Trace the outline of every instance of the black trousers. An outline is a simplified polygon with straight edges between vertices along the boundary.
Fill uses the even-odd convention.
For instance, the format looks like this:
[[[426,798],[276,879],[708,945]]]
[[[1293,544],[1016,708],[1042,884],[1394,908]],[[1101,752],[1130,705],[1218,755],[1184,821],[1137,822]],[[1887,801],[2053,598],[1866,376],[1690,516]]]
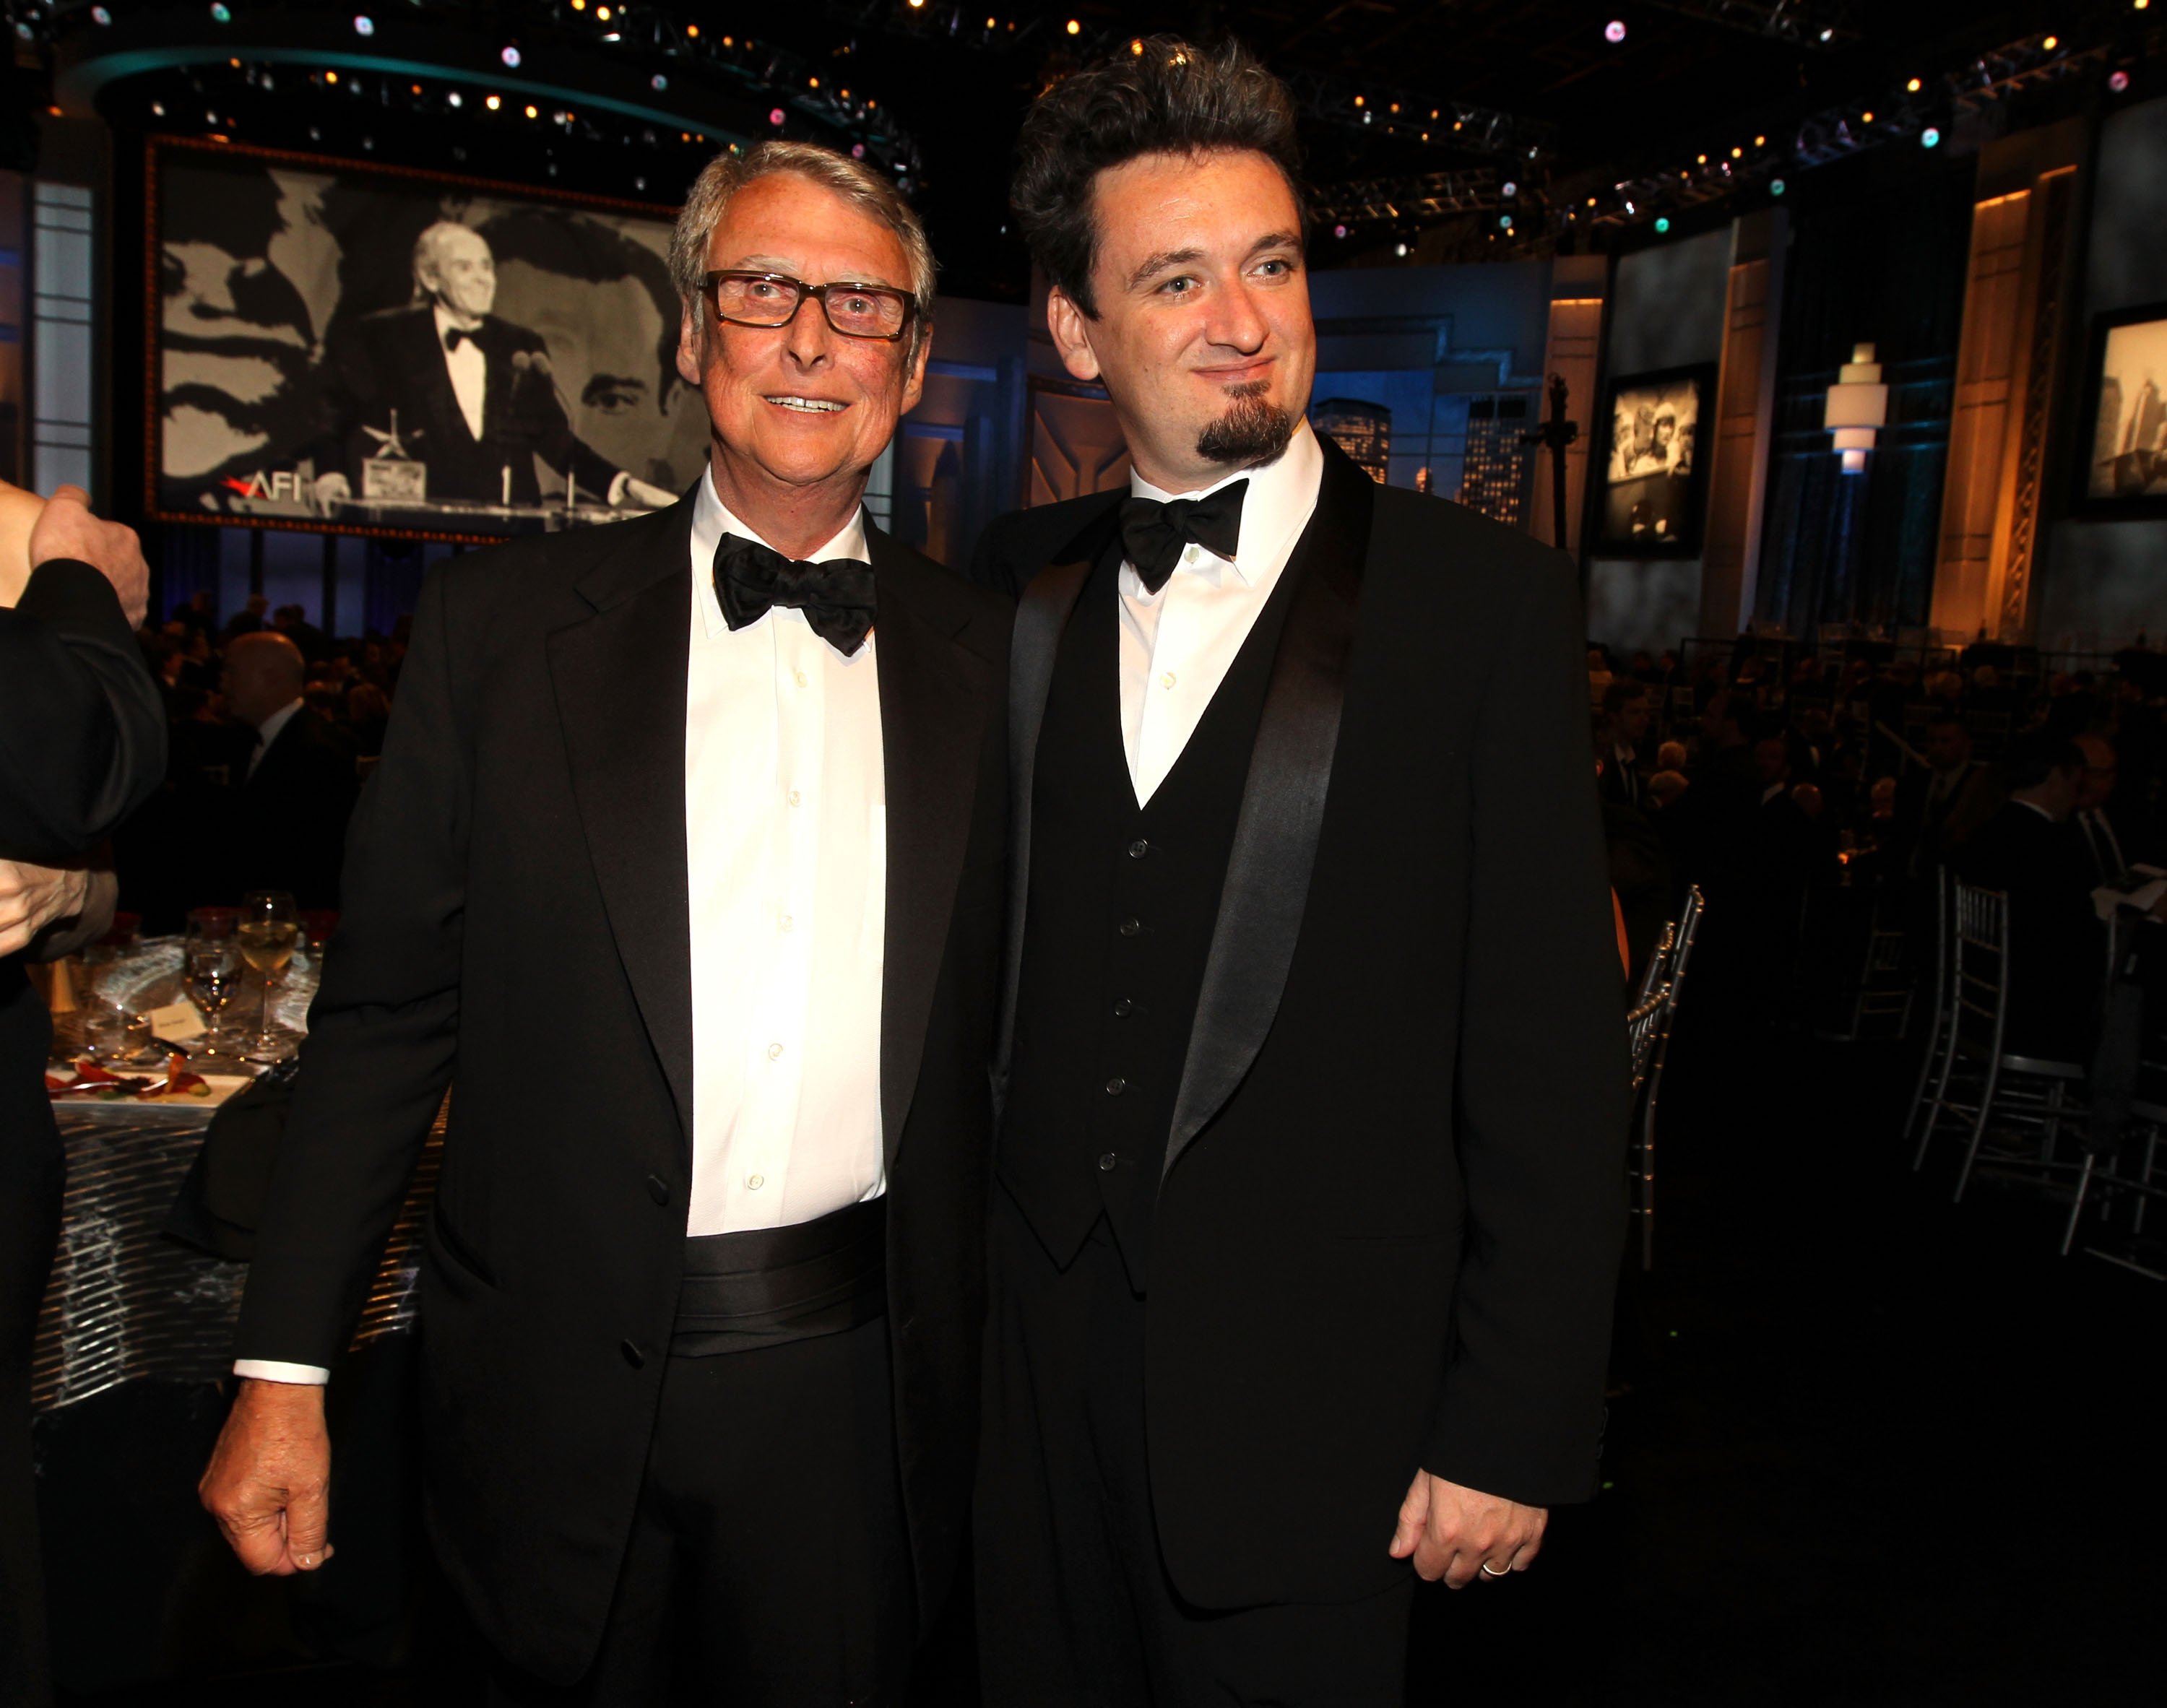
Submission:
[[[40,1089],[34,1104],[18,1096],[0,1103],[0,1703],[31,1708],[50,1700],[50,1690],[30,1430],[30,1369],[36,1321],[56,1249],[61,1214],[64,1160],[59,1138]]]
[[[974,1533],[981,1666],[986,1708],[1401,1708],[1413,1577],[1381,1594],[1352,1602],[1205,1610],[1186,1604],[1169,1579],[1161,1559],[1152,1503],[1144,1427],[1143,1298],[1134,1292],[1105,1220],[1068,1271],[1057,1271],[1007,1193],[996,1190],[992,1219],[992,1314]],[[1380,1548],[1394,1515],[1378,1515]]]
[[[639,1504],[599,1656],[587,1678],[571,1691],[554,1691],[501,1671],[492,1695],[498,1702],[607,1708],[697,1703],[707,1708],[824,1708],[899,1702],[906,1682],[916,1616],[896,1456],[887,1330],[884,1316],[844,1332],[718,1356],[670,1358]]]

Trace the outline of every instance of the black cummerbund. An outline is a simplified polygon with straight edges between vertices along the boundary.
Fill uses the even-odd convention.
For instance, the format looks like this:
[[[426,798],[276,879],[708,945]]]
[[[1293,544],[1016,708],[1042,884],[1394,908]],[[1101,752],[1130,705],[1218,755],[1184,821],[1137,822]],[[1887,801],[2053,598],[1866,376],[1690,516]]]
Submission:
[[[777,1228],[687,1238],[681,1289],[670,1349],[673,1356],[697,1357],[755,1349],[849,1330],[885,1314],[885,1198],[884,1195],[805,1223]]]

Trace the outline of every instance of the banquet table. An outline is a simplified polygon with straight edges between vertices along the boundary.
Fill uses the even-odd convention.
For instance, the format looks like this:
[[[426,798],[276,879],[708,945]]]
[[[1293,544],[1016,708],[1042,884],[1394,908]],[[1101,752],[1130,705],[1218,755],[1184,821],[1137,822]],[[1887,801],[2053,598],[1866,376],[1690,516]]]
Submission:
[[[34,1411],[56,1412],[140,1379],[215,1382],[228,1371],[246,1264],[213,1256],[166,1236],[163,1226],[215,1112],[199,1105],[63,1103],[56,1110],[66,1155],[67,1177],[60,1240],[38,1327],[31,1375]],[[354,1346],[412,1327],[421,1239],[437,1174],[445,1118],[440,1110],[369,1293]]]

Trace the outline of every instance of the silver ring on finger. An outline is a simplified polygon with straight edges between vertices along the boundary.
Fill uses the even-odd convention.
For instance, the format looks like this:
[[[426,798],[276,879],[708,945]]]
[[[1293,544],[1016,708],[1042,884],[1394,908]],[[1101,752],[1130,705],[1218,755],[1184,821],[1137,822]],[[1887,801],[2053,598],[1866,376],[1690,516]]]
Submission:
[[[1480,1571],[1483,1576],[1494,1579],[1502,1579],[1510,1575],[1511,1569],[1509,1565],[1502,1570],[1495,1568],[1490,1562],[1485,1561],[1480,1565]]]

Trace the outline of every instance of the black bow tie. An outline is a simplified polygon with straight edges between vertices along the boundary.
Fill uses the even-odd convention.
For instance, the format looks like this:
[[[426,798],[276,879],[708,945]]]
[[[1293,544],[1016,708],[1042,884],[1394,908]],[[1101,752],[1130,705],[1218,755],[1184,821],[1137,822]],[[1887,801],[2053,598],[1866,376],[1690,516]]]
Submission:
[[[447,328],[444,336],[444,345],[448,352],[455,352],[463,341],[471,340],[478,341],[479,328],[469,329],[454,325]]]
[[[849,558],[813,563],[789,559],[760,542],[726,532],[716,547],[713,582],[729,627],[734,632],[755,622],[772,607],[800,608],[811,628],[846,657],[859,650],[873,624],[876,609],[875,579],[871,564]]]
[[[1135,495],[1123,501],[1121,511],[1121,529],[1126,553],[1146,588],[1155,595],[1165,586],[1188,544],[1193,542],[1223,559],[1232,561],[1238,545],[1242,509],[1249,482],[1244,478],[1200,499],[1161,501]]]

